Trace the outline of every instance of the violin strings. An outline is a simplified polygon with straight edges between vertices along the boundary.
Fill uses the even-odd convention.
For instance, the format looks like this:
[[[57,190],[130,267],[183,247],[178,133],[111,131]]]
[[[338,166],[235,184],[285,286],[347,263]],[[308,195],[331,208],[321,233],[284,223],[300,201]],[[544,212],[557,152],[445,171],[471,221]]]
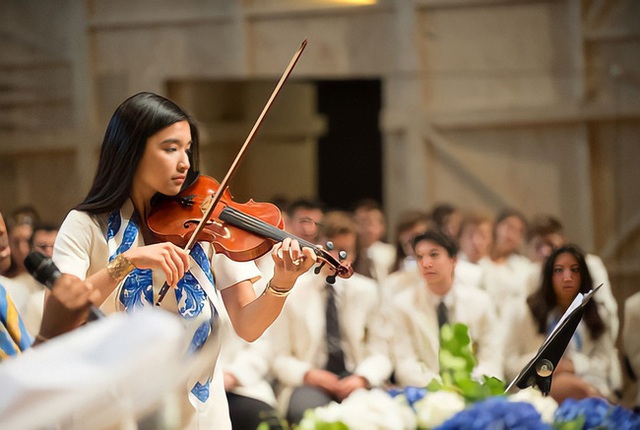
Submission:
[[[254,218],[232,208],[227,206],[220,214],[220,219],[240,228],[245,228],[251,232],[271,239],[280,241],[284,239],[279,230],[275,230],[272,226],[258,219]]]
[[[227,206],[221,212],[219,216],[221,220],[229,223],[237,227],[246,229],[253,233],[278,241],[282,241],[287,237],[293,237],[284,232],[261,220],[241,212],[231,207]],[[296,238],[302,247],[309,247],[319,254],[333,265],[337,267],[339,264],[331,255],[323,251],[316,246],[300,238]]]

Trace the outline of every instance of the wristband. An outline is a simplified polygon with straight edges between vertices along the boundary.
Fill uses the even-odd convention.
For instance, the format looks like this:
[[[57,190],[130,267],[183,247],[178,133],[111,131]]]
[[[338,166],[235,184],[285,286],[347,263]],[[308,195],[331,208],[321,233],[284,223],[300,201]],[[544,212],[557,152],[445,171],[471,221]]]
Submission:
[[[117,282],[122,281],[129,273],[133,271],[136,267],[128,258],[121,254],[118,254],[107,266],[107,270],[110,276]]]

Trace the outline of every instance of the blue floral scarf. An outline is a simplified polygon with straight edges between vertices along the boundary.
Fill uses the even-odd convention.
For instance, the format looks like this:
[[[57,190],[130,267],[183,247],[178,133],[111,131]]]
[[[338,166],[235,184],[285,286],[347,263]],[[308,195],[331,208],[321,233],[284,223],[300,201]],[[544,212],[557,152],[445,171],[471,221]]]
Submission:
[[[207,295],[215,295],[214,281],[208,256],[200,244],[196,243],[190,251],[191,266],[174,290],[180,316],[187,320],[193,320],[204,312],[210,312],[210,318],[200,324],[195,331],[189,347],[189,353],[193,353],[199,350],[213,332],[218,314],[212,301]],[[138,214],[131,209],[128,215],[124,206],[121,210],[116,210],[109,215],[107,225],[107,238],[109,249],[109,261],[113,260],[116,256],[130,249],[137,241],[140,220]],[[151,269],[134,269],[124,280],[118,295],[118,301],[127,313],[143,308],[154,306],[153,273]],[[196,398],[204,404],[210,395],[210,388],[211,376],[197,382],[191,391]]]

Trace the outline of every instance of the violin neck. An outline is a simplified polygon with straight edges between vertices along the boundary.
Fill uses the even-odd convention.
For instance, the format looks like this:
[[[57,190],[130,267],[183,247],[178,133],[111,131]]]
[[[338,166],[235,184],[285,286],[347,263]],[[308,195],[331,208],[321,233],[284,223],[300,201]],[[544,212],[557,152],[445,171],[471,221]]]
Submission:
[[[280,243],[287,237],[298,240],[301,247],[309,247],[315,250],[316,246],[307,241],[303,240],[262,220],[246,214],[227,205],[220,213],[219,218],[226,223],[262,237],[268,238]]]

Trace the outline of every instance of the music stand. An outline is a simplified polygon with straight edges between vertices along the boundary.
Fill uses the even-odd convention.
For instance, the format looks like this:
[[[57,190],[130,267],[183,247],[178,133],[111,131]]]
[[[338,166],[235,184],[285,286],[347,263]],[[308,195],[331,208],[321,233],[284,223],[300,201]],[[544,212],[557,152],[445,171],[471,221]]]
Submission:
[[[527,364],[510,384],[505,391],[506,394],[514,385],[521,389],[536,385],[544,396],[548,396],[550,390],[553,373],[576,330],[584,314],[584,307],[591,299],[594,294],[603,284],[601,284],[584,295],[580,294],[576,297],[555,328],[545,340],[532,360]]]

